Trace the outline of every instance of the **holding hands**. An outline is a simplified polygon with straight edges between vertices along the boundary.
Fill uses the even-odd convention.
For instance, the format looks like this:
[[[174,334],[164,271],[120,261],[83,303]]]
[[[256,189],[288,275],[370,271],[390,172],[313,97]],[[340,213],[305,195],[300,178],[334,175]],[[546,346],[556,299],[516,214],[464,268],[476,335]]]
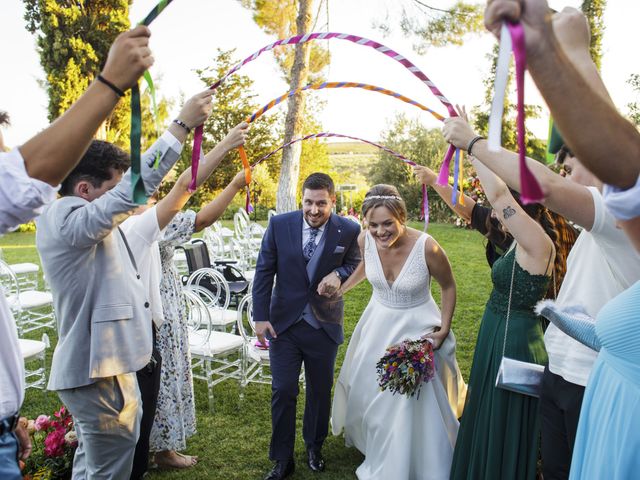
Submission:
[[[336,272],[331,272],[322,279],[318,286],[317,291],[318,294],[326,297],[330,297],[337,296],[336,294],[338,294],[341,286],[341,279],[334,273]]]
[[[154,59],[151,51],[149,47],[149,39],[151,32],[149,28],[140,24],[135,28],[119,35],[111,46],[109,52],[102,74],[105,78],[123,91],[128,89],[134,85],[143,73],[153,65]]]

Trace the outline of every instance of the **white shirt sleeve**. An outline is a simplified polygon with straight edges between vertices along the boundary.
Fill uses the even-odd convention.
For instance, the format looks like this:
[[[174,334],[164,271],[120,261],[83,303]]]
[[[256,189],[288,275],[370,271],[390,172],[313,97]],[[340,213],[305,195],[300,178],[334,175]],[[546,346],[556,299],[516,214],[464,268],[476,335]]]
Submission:
[[[27,173],[23,157],[16,147],[8,153],[0,152],[0,234],[3,234],[21,224],[31,220],[40,214],[43,206],[55,200],[59,187],[53,187],[46,183],[30,177]]]

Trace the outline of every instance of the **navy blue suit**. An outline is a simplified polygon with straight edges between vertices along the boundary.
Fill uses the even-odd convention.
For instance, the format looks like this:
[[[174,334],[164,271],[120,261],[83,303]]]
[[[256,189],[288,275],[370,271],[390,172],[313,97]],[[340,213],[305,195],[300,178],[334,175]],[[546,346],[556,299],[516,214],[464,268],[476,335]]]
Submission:
[[[304,361],[306,380],[306,398],[303,431],[303,437],[307,448],[320,449],[327,435],[335,361],[338,345],[343,342],[343,301],[341,297],[331,299],[317,294],[318,283],[328,274],[337,270],[343,281],[351,274],[361,260],[357,239],[360,229],[359,225],[351,220],[331,214],[325,226],[324,233],[313,258],[312,279],[302,253],[303,216],[301,210],[272,217],[263,239],[257,263],[252,292],[254,321],[270,321],[278,337],[270,340],[270,357],[272,376],[272,431],[270,459],[286,461],[294,455],[296,404],[298,392],[298,378]],[[303,312],[313,314],[313,323],[302,320]]]

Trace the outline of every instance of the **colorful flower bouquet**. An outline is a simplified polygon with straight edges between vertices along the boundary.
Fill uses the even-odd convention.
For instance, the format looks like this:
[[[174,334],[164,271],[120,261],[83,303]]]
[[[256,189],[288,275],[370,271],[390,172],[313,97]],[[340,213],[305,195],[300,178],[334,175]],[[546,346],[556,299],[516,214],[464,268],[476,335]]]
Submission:
[[[77,435],[73,427],[73,419],[63,405],[53,416],[40,415],[34,420],[28,420],[27,429],[32,438],[33,451],[27,460],[23,473],[25,479],[36,480],[54,480],[70,479],[71,475],[74,455],[78,442]]]
[[[379,385],[382,391],[389,390],[394,394],[399,393],[412,397],[418,395],[423,384],[429,382],[435,376],[435,369],[432,344],[429,339],[420,339],[416,340],[406,340],[399,344],[389,347],[376,366]]]

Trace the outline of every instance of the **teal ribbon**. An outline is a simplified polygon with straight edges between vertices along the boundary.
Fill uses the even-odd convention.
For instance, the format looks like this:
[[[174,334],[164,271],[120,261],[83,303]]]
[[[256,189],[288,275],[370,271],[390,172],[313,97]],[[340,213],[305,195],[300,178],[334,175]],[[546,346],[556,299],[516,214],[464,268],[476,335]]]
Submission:
[[[138,83],[131,88],[131,119],[130,142],[131,170],[132,198],[135,203],[141,205],[146,204],[147,198],[143,180],[141,176],[141,153],[140,149],[142,126],[140,93]],[[139,24],[147,26],[161,13],[172,0],[161,0]],[[144,77],[149,87],[152,98],[156,127],[158,130],[157,119],[157,108],[155,96],[155,89],[149,72],[144,72]],[[154,166],[156,169],[160,159],[159,151],[156,155]]]

